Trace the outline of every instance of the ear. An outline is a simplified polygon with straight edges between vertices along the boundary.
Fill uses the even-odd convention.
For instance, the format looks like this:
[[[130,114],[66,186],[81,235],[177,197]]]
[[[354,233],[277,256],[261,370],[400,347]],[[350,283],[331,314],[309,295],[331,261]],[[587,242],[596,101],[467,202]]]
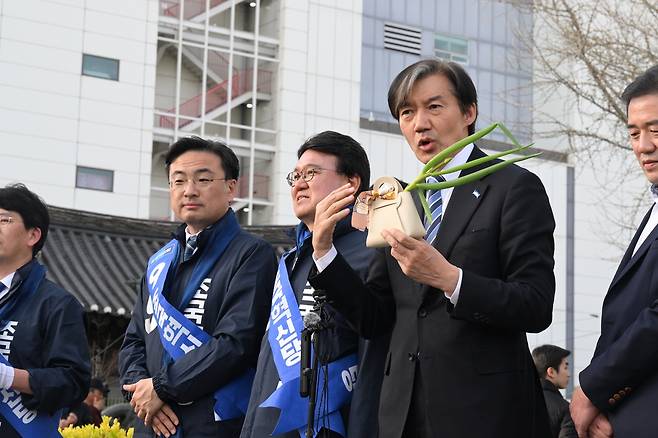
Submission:
[[[351,187],[354,188],[355,192],[355,196],[361,185],[361,178],[359,175],[355,174],[354,176],[348,177],[348,183],[349,181]]]
[[[27,241],[26,243],[31,247],[34,247],[39,241],[41,239],[42,233],[40,228],[35,227],[28,230]]]
[[[476,104],[471,104],[463,115],[464,115],[464,119],[467,125],[471,125],[476,119],[477,115],[477,108]]]
[[[226,192],[228,193],[228,197],[229,203],[233,201],[236,196],[237,190],[237,186],[238,180],[234,179],[230,179],[225,181]]]
[[[552,367],[548,367],[546,373],[548,378],[553,379],[555,379],[557,376],[557,371],[556,369]]]

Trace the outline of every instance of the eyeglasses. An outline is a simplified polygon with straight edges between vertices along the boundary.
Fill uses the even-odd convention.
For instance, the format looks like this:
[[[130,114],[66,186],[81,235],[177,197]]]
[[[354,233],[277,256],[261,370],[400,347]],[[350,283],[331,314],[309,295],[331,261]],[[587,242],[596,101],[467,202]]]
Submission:
[[[172,190],[181,190],[187,185],[188,181],[192,182],[194,186],[201,188],[205,188],[211,185],[212,182],[217,181],[226,181],[228,178],[207,178],[204,177],[200,178],[193,178],[189,179],[177,178],[169,182],[169,185]]]
[[[293,171],[289,173],[286,177],[289,186],[294,187],[297,182],[301,179],[307,183],[312,180],[315,175],[322,173],[318,171],[330,171],[334,172],[339,173],[338,171],[331,169],[326,169],[318,167],[300,171]]]
[[[19,222],[20,221],[11,216],[0,215],[0,226],[7,226],[15,222]]]

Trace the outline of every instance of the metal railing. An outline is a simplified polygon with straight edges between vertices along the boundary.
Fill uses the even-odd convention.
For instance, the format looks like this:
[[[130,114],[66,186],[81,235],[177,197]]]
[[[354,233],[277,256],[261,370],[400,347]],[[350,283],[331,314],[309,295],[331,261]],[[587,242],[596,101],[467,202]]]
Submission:
[[[226,104],[228,101],[229,79],[215,85],[207,90],[206,94],[206,114]],[[179,129],[193,121],[187,118],[199,118],[202,114],[202,101],[203,93],[191,98],[179,105],[178,114],[187,119],[180,118],[178,125]],[[252,90],[253,69],[241,71],[233,75],[231,87],[231,98],[235,99],[243,94]],[[272,72],[258,69],[258,72],[256,93],[271,94],[271,82]],[[175,127],[175,116],[163,115],[160,118],[160,127],[172,129]],[[175,113],[176,107],[166,111],[170,113]]]
[[[184,20],[188,20],[193,17],[197,16],[206,11],[205,7],[206,5],[206,0],[184,0]],[[181,1],[171,0],[161,0],[160,3],[161,10],[163,15],[178,18],[180,14]],[[210,8],[212,8],[226,1],[227,0],[210,0]]]

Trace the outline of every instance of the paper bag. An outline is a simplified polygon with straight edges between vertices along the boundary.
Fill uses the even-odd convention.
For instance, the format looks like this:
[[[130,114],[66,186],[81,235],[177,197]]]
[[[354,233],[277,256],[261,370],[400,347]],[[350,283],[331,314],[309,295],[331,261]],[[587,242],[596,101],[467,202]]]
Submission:
[[[373,185],[373,191],[379,194],[369,207],[368,218],[368,234],[365,246],[372,247],[384,247],[389,245],[380,234],[383,229],[397,229],[414,238],[421,238],[425,236],[425,228],[421,220],[410,192],[404,192],[399,182],[394,177],[379,177]]]

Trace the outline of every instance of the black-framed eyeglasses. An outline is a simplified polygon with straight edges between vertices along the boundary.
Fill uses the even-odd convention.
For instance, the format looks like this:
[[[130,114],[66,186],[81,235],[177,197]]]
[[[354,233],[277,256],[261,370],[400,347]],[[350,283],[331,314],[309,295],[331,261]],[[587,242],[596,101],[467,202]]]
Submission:
[[[339,172],[333,169],[328,169],[317,167],[313,168],[307,169],[300,172],[295,170],[290,172],[286,177],[286,181],[288,182],[289,186],[293,187],[300,179],[308,183],[308,182],[312,180],[316,174],[322,173],[322,171],[330,171],[334,172],[339,173]]]
[[[201,188],[205,188],[211,185],[215,181],[225,181],[229,179],[225,178],[210,178],[202,177],[198,178],[194,177],[195,178],[175,178],[169,181],[169,185],[172,190],[182,190],[187,184],[190,180],[196,187]]]

